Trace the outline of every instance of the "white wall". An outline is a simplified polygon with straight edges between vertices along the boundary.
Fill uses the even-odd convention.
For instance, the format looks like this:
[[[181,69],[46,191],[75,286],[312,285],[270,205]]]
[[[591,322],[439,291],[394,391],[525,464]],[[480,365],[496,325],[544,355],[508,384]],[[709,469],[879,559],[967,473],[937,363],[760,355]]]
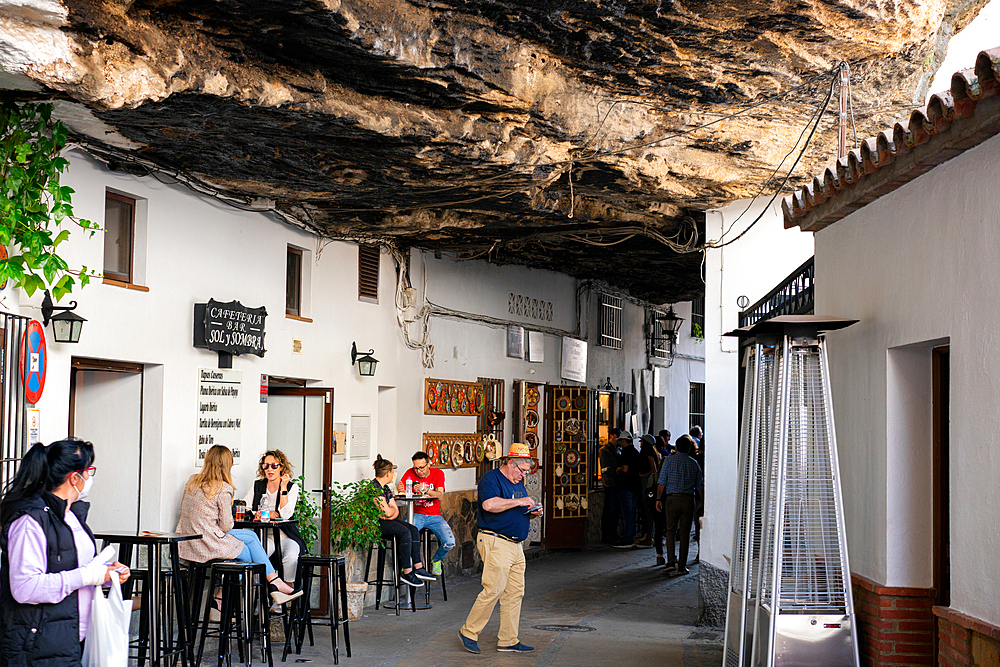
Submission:
[[[732,554],[732,535],[737,483],[737,458],[739,425],[738,402],[738,341],[734,338],[722,338],[721,334],[738,327],[738,298],[745,295],[753,305],[813,254],[813,235],[793,229],[785,231],[779,205],[774,205],[747,234],[731,245],[708,251],[706,259],[705,335],[706,419],[705,435],[706,451],[705,459],[706,477],[705,512],[700,548],[701,559],[727,571]],[[709,239],[717,240],[747,208],[748,202],[742,200],[720,210],[707,212],[706,234]],[[744,229],[766,206],[766,199],[754,203],[724,238],[731,239]]]
[[[561,337],[546,334],[544,364],[506,358],[506,330],[463,321],[432,318],[431,341],[435,346],[435,368],[423,369],[419,352],[406,349],[397,325],[394,298],[396,271],[390,256],[382,253],[378,305],[357,300],[357,245],[333,241],[320,248],[316,238],[263,214],[240,211],[176,185],[109,172],[80,151],[69,152],[71,166],[63,182],[75,189],[74,208],[80,217],[103,222],[105,188],[148,200],[144,281],[148,292],[95,283],[72,294],[86,322],[79,345],[49,343],[48,379],[41,402],[43,441],[64,437],[68,424],[70,362],[73,355],[145,364],[143,444],[143,528],[173,529],[183,481],[195,470],[196,368],[218,366],[217,353],[193,347],[193,305],[211,298],[267,308],[265,357],[235,356],[232,368],[243,371],[242,438],[244,461],[233,470],[238,489],[246,489],[254,476],[256,459],[266,446],[267,405],[259,401],[260,374],[308,379],[310,386],[335,387],[334,421],[349,423],[352,414],[372,414],[374,445],[370,459],[339,458],[334,465],[334,478],[344,481],[372,475],[371,460],[377,452],[403,466],[421,445],[424,431],[474,432],[475,417],[423,416],[423,377],[474,381],[479,376],[506,378],[509,402],[511,379],[522,378],[559,383]],[[539,321],[507,314],[508,293],[513,292],[553,301],[555,318],[545,325],[573,330],[576,317],[576,280],[553,272],[440,259],[414,252],[411,277],[421,294],[426,269],[426,297],[443,306],[520,321],[528,328]],[[289,244],[311,251],[309,323],[284,316],[285,255]],[[103,239],[100,233],[91,238],[78,230],[60,249],[71,266],[103,267]],[[396,411],[396,434],[378,438],[379,390],[394,387]],[[350,362],[351,343],[363,351],[373,348],[380,361],[375,378],[360,378]],[[474,487],[474,470],[446,471],[447,486],[454,490]],[[21,313],[38,319],[41,294],[31,299],[21,296]],[[292,339],[302,340],[302,353],[293,353]]]
[[[1000,548],[1000,484],[1000,452],[998,448],[1000,377],[996,305],[1000,290],[997,259],[1000,254],[1000,188],[1000,137],[994,137],[816,234],[817,310],[861,319],[861,323],[829,336],[834,407],[837,421],[852,570],[887,586],[930,586],[928,488],[924,485],[922,501],[918,486],[929,478],[927,418],[928,399],[920,397],[931,382],[928,365],[918,362],[900,370],[897,348],[910,345],[909,358],[944,340],[950,344],[951,550],[951,607],[992,624],[1000,624],[1000,573],[995,565]]]

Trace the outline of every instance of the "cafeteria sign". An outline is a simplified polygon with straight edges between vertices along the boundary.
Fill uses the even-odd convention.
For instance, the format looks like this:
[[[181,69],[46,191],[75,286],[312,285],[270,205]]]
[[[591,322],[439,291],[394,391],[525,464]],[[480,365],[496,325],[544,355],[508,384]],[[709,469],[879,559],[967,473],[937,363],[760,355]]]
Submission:
[[[202,466],[208,449],[214,445],[224,445],[231,450],[236,464],[240,462],[242,402],[241,390],[242,386],[242,371],[229,369],[198,368],[197,415],[197,449],[196,466]]]
[[[205,304],[195,304],[194,323],[194,346],[234,355],[251,354],[263,357],[265,353],[264,346],[266,307],[250,308],[243,306],[239,301],[219,302],[211,299]]]

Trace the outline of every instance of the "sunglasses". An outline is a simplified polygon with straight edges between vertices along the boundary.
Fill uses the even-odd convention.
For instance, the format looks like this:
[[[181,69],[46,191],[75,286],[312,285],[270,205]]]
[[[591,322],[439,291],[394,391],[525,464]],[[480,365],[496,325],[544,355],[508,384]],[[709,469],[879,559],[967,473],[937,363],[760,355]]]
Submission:
[[[276,470],[281,468],[281,463],[265,463],[261,464],[261,468],[265,470],[269,469]]]

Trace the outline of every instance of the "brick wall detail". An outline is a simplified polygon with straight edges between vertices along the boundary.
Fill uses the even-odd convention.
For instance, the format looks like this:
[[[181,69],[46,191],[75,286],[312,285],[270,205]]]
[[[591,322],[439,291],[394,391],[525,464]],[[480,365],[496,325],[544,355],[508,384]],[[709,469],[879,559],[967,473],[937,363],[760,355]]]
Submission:
[[[935,619],[932,610],[934,602],[934,589],[882,586],[866,578],[852,573],[852,584],[857,624],[857,632],[861,664],[866,667],[889,665],[897,667],[934,665],[934,643]]]
[[[1000,627],[994,626],[946,607],[935,606],[932,611],[937,619],[938,643],[938,664],[947,667],[1000,667]]]

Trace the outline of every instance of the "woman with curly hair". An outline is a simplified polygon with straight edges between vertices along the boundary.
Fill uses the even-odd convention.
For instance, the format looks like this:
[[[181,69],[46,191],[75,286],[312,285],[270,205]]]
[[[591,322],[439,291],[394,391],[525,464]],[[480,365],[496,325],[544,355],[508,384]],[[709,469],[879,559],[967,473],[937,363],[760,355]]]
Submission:
[[[293,519],[300,490],[299,485],[291,480],[294,468],[284,453],[278,449],[266,451],[261,457],[258,464],[257,479],[245,497],[246,506],[256,513],[265,500],[273,518],[279,517],[284,520]],[[280,544],[282,559],[283,578],[285,582],[294,582],[296,575],[298,556],[307,552],[306,545],[296,525],[292,524],[280,530]],[[274,553],[275,545],[269,534],[264,546],[269,557]]]

